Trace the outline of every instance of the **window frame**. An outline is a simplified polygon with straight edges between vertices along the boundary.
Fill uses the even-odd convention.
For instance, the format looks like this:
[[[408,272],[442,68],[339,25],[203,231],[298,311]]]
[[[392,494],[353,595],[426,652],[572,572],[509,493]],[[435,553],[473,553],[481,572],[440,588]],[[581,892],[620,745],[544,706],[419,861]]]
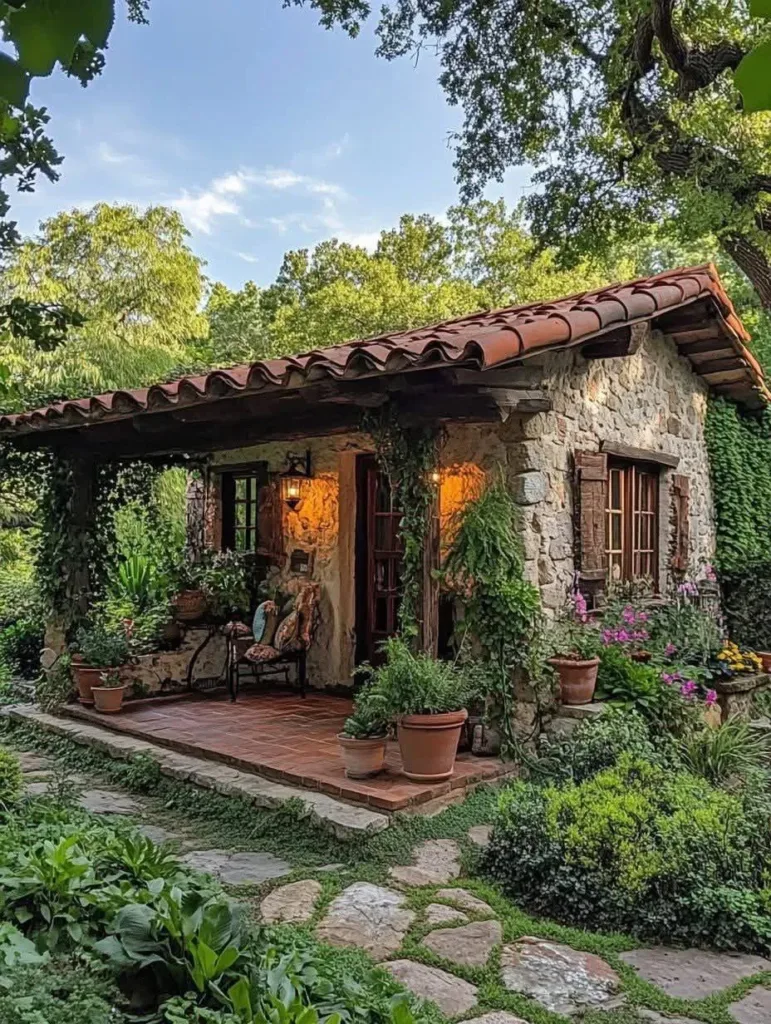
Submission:
[[[652,462],[608,456],[605,510],[605,553],[607,565],[607,578],[609,583],[642,579],[651,579],[656,590],[659,586],[660,572],[662,466]],[[620,520],[620,527],[614,536],[614,520]],[[613,576],[614,565],[619,565],[619,576]],[[618,478],[617,498],[614,494],[614,481]],[[640,571],[642,567],[651,571]]]
[[[221,472],[220,476],[221,550],[232,550],[250,554],[257,554],[260,549],[261,535],[264,531],[264,525],[260,523],[261,491],[269,482],[266,463],[256,463],[243,466],[237,466]],[[238,481],[246,481],[246,492],[243,497],[239,496]],[[237,542],[239,533],[244,533],[244,538],[248,545],[238,546]],[[239,524],[238,509],[244,507],[243,524]]]

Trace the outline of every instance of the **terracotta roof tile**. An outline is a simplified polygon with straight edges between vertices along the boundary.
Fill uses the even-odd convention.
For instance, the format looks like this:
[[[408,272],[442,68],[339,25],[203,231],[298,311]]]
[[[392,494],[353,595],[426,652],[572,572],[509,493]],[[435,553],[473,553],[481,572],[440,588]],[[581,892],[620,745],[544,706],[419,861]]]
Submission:
[[[265,360],[130,391],[124,390],[82,399],[56,403],[39,410],[0,417],[0,434],[7,436],[30,431],[41,432],[84,423],[118,419],[181,405],[194,405],[235,393],[298,388],[319,379],[340,380],[430,366],[466,364],[486,370],[547,350],[578,344],[623,325],[648,320],[658,322],[677,310],[698,301],[712,306],[711,322],[716,322],[716,352],[730,347],[736,353],[736,364],[719,377],[727,393],[741,401],[771,401],[760,367],[743,343],[750,340],[712,264],[671,271],[646,279],[622,283],[556,301],[470,314],[447,322],[345,343],[295,356]]]

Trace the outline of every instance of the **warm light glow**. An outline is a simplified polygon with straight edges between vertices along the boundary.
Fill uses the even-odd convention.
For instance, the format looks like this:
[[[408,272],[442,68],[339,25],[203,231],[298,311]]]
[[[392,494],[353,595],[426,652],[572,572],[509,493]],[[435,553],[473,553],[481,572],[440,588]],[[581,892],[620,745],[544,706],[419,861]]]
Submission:
[[[438,485],[441,480],[441,474],[438,470],[434,470],[430,475],[430,482],[434,485]]]
[[[285,476],[281,478],[282,498],[293,511],[298,507],[301,497],[301,485],[302,481],[299,476]]]

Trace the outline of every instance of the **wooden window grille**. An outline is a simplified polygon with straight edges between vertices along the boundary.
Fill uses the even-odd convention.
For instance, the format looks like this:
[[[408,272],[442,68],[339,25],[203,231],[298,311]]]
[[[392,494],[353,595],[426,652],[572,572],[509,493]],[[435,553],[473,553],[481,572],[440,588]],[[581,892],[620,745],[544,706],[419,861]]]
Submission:
[[[606,554],[609,581],[645,578],[658,582],[659,525],[659,468],[653,465],[609,459],[606,510]]]

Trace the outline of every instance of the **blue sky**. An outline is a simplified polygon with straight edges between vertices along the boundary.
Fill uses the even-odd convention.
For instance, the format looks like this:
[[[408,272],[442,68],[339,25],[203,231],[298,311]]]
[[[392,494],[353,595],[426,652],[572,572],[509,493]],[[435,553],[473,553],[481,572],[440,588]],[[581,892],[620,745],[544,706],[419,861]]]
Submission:
[[[440,214],[458,197],[447,134],[460,123],[461,111],[448,107],[436,82],[436,66],[430,56],[389,63],[374,57],[374,37],[370,29],[353,42],[342,31],[325,32],[310,9],[282,9],[281,0],[151,0],[150,26],[129,25],[123,11],[112,36],[105,73],[85,90],[59,73],[34,83],[31,101],[49,106],[52,136],[65,159],[58,184],[40,183],[35,193],[13,197],[12,213],[24,233],[33,233],[41,220],[61,210],[101,201],[175,205],[192,233],[192,248],[207,260],[207,274],[236,288],[249,278],[265,285],[274,279],[284,252],[332,237],[371,246],[382,228],[391,226],[403,212]],[[489,192],[515,202],[526,185],[526,174],[516,171]]]

